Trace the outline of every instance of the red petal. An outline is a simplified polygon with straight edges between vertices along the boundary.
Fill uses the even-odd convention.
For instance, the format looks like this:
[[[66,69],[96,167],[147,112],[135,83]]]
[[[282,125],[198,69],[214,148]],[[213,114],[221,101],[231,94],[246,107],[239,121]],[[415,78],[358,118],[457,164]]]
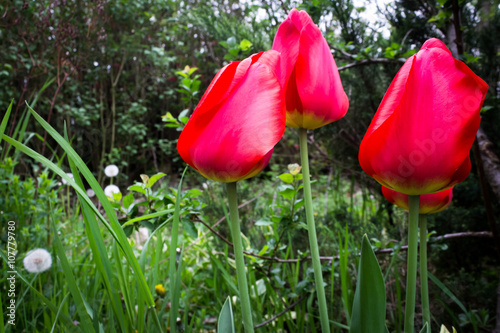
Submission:
[[[178,143],[178,150],[184,160],[208,178],[225,182],[230,182],[240,180],[256,173],[265,167],[266,157],[280,139],[284,131],[285,123],[285,115],[282,90],[272,69],[258,61],[251,66],[237,84],[230,83],[231,90],[225,99],[215,107],[207,110],[202,114],[195,112],[181,134]]]
[[[304,113],[312,113],[312,116],[317,119],[318,126],[312,127],[313,129],[337,120],[344,116],[348,108],[348,99],[343,89],[338,70],[328,45],[317,26],[310,24],[302,29],[300,40],[299,54],[295,68],[297,89],[302,105]]]
[[[299,45],[300,31],[291,20],[289,16],[279,27],[274,39],[272,49],[281,53],[281,73],[282,79],[281,79],[283,90],[286,91],[287,83],[296,63],[299,51]]]
[[[311,24],[315,25],[311,18],[307,13],[307,12],[303,10],[299,11],[295,8],[289,13],[288,17],[293,23],[297,28],[300,32],[305,26]]]
[[[446,190],[430,194],[425,194],[420,196],[419,214],[428,214],[440,212],[449,206],[452,200],[452,188]],[[386,187],[382,186],[382,192],[385,198],[390,202],[396,205],[405,210],[408,210],[408,195],[395,191]]]

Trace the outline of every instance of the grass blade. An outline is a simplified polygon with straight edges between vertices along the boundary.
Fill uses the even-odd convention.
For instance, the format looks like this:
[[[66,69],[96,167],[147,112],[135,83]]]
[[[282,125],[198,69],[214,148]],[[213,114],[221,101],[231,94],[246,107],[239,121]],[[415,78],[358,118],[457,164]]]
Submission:
[[[123,311],[118,293],[116,291],[113,282],[112,284],[114,270],[108,256],[103,237],[100,231],[98,223],[93,212],[85,200],[78,194],[78,196],[82,209],[82,213],[86,231],[91,249],[94,256],[94,261],[98,270],[101,274],[105,286],[108,293],[113,311],[117,318],[122,331],[129,331],[128,327],[125,323]],[[72,160],[68,158],[69,165],[74,177],[75,181],[82,190],[84,190],[84,186],[77,169]],[[65,136],[67,140],[67,134],[65,131]]]
[[[446,287],[439,279],[429,272],[428,271],[428,276],[433,282],[435,284],[449,297],[459,306],[464,313],[465,313],[469,312],[467,310],[461,301],[455,296],[451,290]]]
[[[176,331],[176,320],[178,313],[179,298],[174,296],[176,296],[175,290],[176,282],[176,253],[178,238],[178,233],[180,217],[180,207],[182,184],[184,176],[187,170],[186,166],[182,175],[177,189],[175,206],[173,220],[170,249],[169,277],[170,283],[169,294],[171,300],[170,321],[170,332],[175,333]]]
[[[13,101],[14,101],[13,98],[4,116],[0,125],[0,142],[1,144],[2,137],[5,131],[8,121],[12,109]]]
[[[53,226],[54,242],[55,248],[61,264],[62,269],[65,275],[66,281],[71,294],[75,303],[76,309],[80,317],[81,322],[81,326],[84,332],[95,332],[92,323],[92,319],[93,315],[91,311],[87,306],[78,286],[67,258],[66,257],[62,243],[59,238],[57,231]]]

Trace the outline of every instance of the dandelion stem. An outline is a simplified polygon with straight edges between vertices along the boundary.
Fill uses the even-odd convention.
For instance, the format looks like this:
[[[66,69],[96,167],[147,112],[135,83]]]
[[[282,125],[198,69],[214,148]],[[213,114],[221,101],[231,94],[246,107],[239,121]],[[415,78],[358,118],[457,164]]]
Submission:
[[[416,292],[417,259],[418,241],[418,230],[419,208],[420,195],[409,195],[409,224],[408,243],[407,266],[406,300],[405,305],[405,314],[404,333],[413,333],[414,327],[415,300]]]
[[[322,269],[319,256],[319,251],[313,211],[309,168],[307,140],[307,129],[299,128],[300,151],[303,177],[304,199],[310,246],[313,267],[314,269],[315,283],[319,306],[322,332],[327,333],[331,332],[329,323],[325,292],[323,282]]]
[[[240,227],[238,210],[237,189],[236,182],[227,184],[227,192],[229,204],[230,216],[230,226],[233,242],[233,248],[235,257],[237,278],[241,304],[244,328],[246,333],[254,333],[251,308],[246,276]]]

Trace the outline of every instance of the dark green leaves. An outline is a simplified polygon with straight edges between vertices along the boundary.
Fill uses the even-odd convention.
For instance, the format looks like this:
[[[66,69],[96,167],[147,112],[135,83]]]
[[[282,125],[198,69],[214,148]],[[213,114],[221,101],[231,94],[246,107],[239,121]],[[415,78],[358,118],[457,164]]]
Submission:
[[[361,255],[358,272],[358,280],[354,300],[350,330],[351,333],[388,332],[385,324],[386,310],[386,300],[384,279],[376,257],[373,251],[366,235],[364,235],[362,245]]]

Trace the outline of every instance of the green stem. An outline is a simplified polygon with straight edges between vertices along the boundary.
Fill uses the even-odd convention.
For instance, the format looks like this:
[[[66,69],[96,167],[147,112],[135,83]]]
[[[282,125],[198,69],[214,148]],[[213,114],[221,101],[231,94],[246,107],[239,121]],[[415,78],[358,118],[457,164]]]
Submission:
[[[421,295],[422,310],[423,320],[423,324],[428,323],[428,327],[430,328],[430,314],[429,299],[428,288],[427,265],[427,214],[420,214],[420,273]]]
[[[316,291],[318,296],[318,300],[320,313],[321,326],[322,328],[321,332],[325,333],[329,333],[330,329],[325,292],[323,284],[322,268],[320,262],[318,245],[315,225],[312,205],[312,201],[309,166],[307,143],[307,129],[299,128],[300,151],[303,177],[304,199],[310,246],[313,267],[314,271]]]
[[[405,306],[405,314],[404,333],[413,333],[414,329],[415,300],[416,292],[417,261],[418,239],[418,225],[419,207],[420,195],[409,195],[409,223],[408,244],[407,267],[406,299]]]
[[[253,333],[254,331],[252,318],[252,314],[248,289],[243,252],[239,219],[237,193],[236,188],[237,190],[236,182],[231,183],[227,183],[227,192],[229,204],[230,216],[230,224],[233,243],[233,248],[235,257],[237,278],[241,304],[244,328],[246,333]]]

